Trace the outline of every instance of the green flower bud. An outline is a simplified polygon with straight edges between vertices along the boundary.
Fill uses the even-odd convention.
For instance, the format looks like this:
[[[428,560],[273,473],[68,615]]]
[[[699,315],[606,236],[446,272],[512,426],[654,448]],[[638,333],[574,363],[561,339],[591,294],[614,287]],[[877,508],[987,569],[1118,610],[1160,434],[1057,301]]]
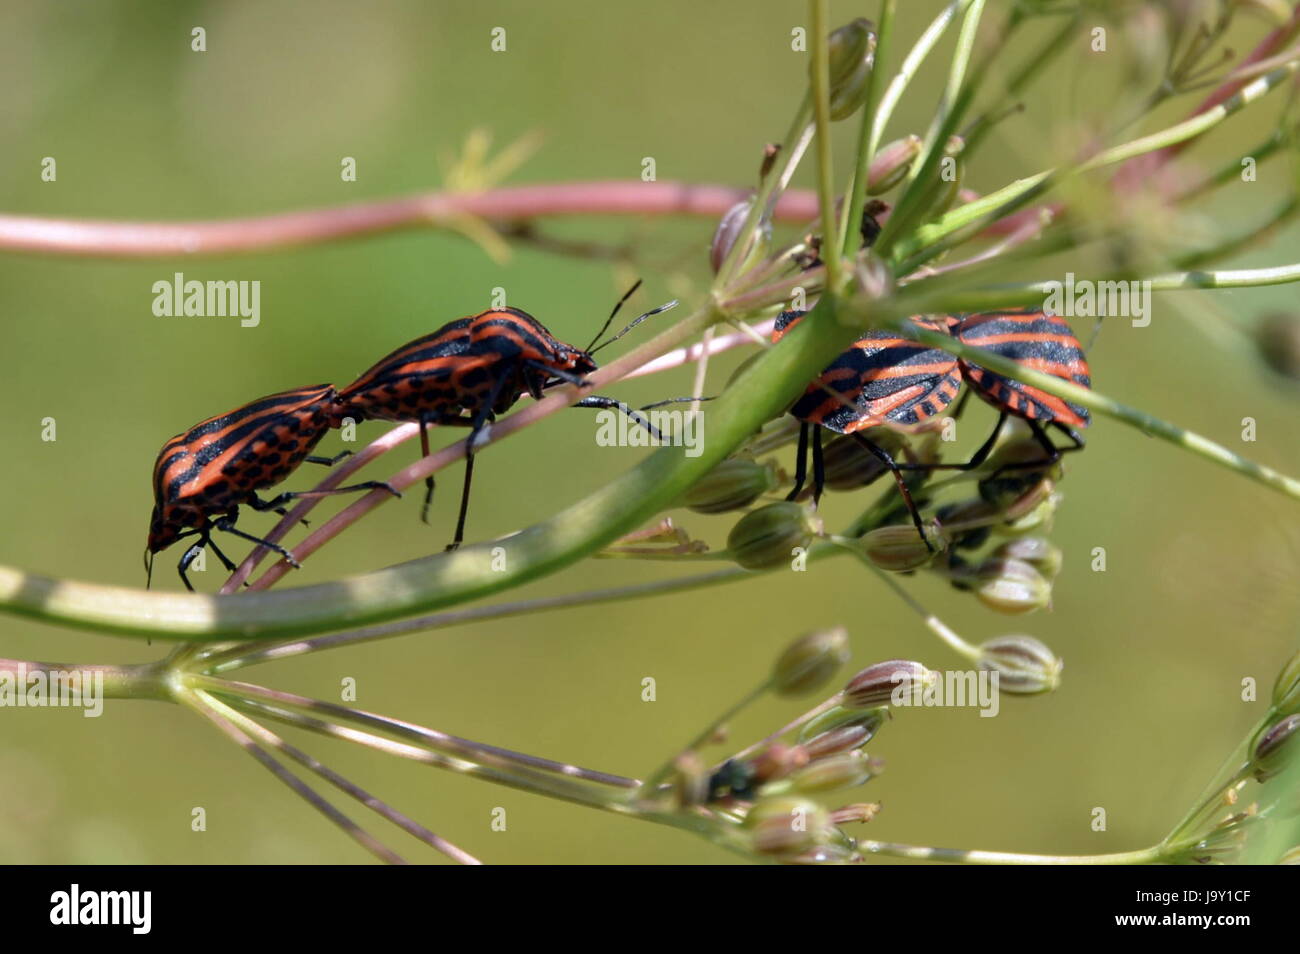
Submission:
[[[872,563],[881,569],[893,572],[905,572],[927,566],[945,545],[944,537],[932,527],[925,527],[930,547],[919,536],[911,523],[880,527],[865,534],[860,542],[863,552]]]
[[[1256,735],[1250,747],[1254,777],[1261,783],[1276,775],[1296,753],[1296,743],[1297,731],[1300,727],[1300,713],[1289,715],[1274,723],[1263,727]]]
[[[826,484],[828,488],[838,491],[854,490],[873,482],[888,471],[883,463],[854,439],[840,434],[825,444],[823,451]],[[906,445],[906,437],[885,428],[870,428],[861,432],[863,436],[893,456],[900,454]]]
[[[815,537],[823,532],[821,521],[812,509],[793,502],[783,501],[760,508],[745,515],[732,529],[728,537],[728,548],[734,560],[744,568],[754,570],[771,569],[790,562],[795,548],[807,548]]]
[[[755,850],[767,854],[787,854],[805,851],[830,843],[834,835],[827,810],[815,801],[801,797],[786,796],[759,799],[752,808],[744,821],[744,827],[750,830]]]
[[[993,553],[993,557],[1023,561],[1033,566],[1048,579],[1053,579],[1058,575],[1063,559],[1061,550],[1044,537],[1026,536],[1011,540],[998,546]]]
[[[747,458],[734,457],[726,459],[693,485],[683,496],[682,501],[687,508],[699,513],[711,514],[746,508],[763,494],[775,489],[780,483],[780,476],[775,465],[771,463],[762,464]]]
[[[828,42],[830,94],[830,116],[833,121],[843,120],[853,114],[865,101],[874,60],[876,37],[871,21],[859,18],[831,32]]]
[[[879,763],[861,752],[853,751],[815,761],[792,775],[786,783],[796,793],[811,794],[857,787],[868,781],[878,771]]]
[[[928,670],[922,663],[906,660],[891,660],[874,664],[858,672],[843,689],[842,706],[847,709],[874,709],[891,704],[895,690],[910,693],[919,685],[923,690],[932,685],[938,680],[938,673]]]
[[[1273,707],[1283,715],[1290,715],[1300,711],[1300,652],[1296,652],[1282,669],[1274,684],[1272,699]]]
[[[921,137],[913,134],[892,142],[880,148],[872,161],[868,177],[867,195],[875,196],[891,190],[903,180],[912,163],[919,154],[923,143]]]
[[[712,270],[716,274],[740,236],[753,204],[752,197],[734,205],[724,214],[717,227],[710,248],[710,263]],[[760,222],[757,231],[757,238],[746,251],[741,270],[765,253],[771,239],[772,227],[770,222]]]
[[[1021,560],[995,557],[984,561],[976,569],[972,577],[966,581],[974,591],[979,601],[989,608],[1002,613],[1012,615],[1025,613],[1048,606],[1051,602],[1052,588],[1050,582],[1031,564]]]
[[[1000,691],[1016,694],[1037,694],[1052,691],[1059,685],[1063,663],[1042,641],[1023,635],[1010,635],[995,638],[981,644],[978,668],[998,672]]]
[[[772,676],[771,688],[777,694],[787,696],[804,695],[817,690],[828,682],[848,659],[850,654],[847,630],[839,628],[813,632],[798,639],[787,648],[776,663]]]

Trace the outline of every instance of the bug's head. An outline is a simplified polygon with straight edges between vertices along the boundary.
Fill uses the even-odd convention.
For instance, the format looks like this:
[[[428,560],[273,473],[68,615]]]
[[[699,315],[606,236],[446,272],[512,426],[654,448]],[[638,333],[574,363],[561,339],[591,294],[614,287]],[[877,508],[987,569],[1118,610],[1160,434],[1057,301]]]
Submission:
[[[177,521],[167,520],[160,505],[155,504],[151,517],[147,545],[146,568],[148,564],[148,555],[155,554],[168,547],[178,539],[183,528]]]

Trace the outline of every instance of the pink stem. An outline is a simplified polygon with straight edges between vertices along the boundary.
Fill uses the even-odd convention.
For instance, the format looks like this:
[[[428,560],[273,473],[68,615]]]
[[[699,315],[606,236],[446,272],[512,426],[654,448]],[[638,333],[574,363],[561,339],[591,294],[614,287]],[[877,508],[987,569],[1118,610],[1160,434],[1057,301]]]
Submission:
[[[749,194],[749,190],[719,185],[632,181],[547,184],[504,188],[475,193],[430,193],[351,205],[218,221],[166,222],[123,222],[0,215],[0,250],[113,258],[189,257],[250,252],[312,244],[403,229],[451,223],[466,214],[493,221],[520,221],[546,216],[603,215],[683,215],[717,219]],[[817,215],[817,197],[810,190],[789,190],[778,201],[774,215],[780,221],[805,221]]]

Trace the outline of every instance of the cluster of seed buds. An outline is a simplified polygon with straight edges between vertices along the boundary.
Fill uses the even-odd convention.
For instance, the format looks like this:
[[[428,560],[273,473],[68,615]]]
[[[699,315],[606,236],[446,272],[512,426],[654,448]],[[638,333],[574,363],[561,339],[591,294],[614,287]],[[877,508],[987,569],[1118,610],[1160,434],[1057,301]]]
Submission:
[[[870,665],[853,676],[842,688],[794,721],[755,744],[711,767],[700,755],[697,747],[720,736],[721,722],[700,736],[700,741],[675,761],[676,779],[670,788],[679,804],[693,810],[714,812],[722,824],[740,828],[745,849],[786,863],[824,863],[857,860],[854,839],[840,826],[872,820],[881,807],[871,802],[853,802],[828,810],[820,800],[832,793],[856,790],[881,772],[883,764],[864,750],[887,720],[898,693],[915,693],[933,686],[939,675],[914,660],[891,660]],[[848,659],[848,637],[843,628],[810,633],[792,643],[779,658],[762,689],[785,699],[823,691]]]

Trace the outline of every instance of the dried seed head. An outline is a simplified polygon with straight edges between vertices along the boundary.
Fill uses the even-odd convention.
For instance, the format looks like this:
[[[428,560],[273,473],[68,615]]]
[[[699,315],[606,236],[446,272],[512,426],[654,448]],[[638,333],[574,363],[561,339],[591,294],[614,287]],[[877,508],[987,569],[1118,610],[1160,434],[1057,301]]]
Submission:
[[[1048,606],[1051,602],[1052,590],[1051,583],[1030,563],[1017,559],[994,557],[981,563],[970,577],[964,579],[984,605],[998,612],[1013,615],[1025,613]]]
[[[860,539],[863,552],[872,563],[881,569],[893,572],[906,572],[928,565],[945,544],[943,536],[931,527],[926,528],[928,547],[911,524],[880,527],[867,533]]]
[[[771,689],[779,695],[790,696],[804,695],[819,689],[832,679],[850,655],[847,629],[839,627],[832,629],[812,632],[798,639],[786,649],[776,663],[772,676]]]
[[[789,563],[796,548],[807,548],[814,538],[823,532],[822,523],[812,509],[794,502],[784,501],[754,510],[740,519],[732,529],[728,537],[728,548],[734,560],[743,567],[754,570],[770,569]]]
[[[911,165],[919,154],[922,146],[922,138],[913,134],[887,144],[879,149],[872,161],[868,177],[867,194],[873,196],[889,191],[902,181]]]
[[[838,121],[848,118],[862,106],[867,96],[877,38],[872,23],[864,18],[858,18],[832,32],[828,41],[831,120]]]
[[[847,709],[874,709],[891,704],[895,690],[911,694],[916,686],[927,688],[937,681],[938,675],[919,662],[906,660],[890,660],[872,665],[860,671],[848,682],[843,691],[842,706]]]
[[[998,673],[999,690],[1015,694],[1037,694],[1053,691],[1059,684],[1064,663],[1041,641],[1025,635],[1009,635],[994,638],[982,644],[977,664],[979,668]]]
[[[726,459],[693,485],[683,496],[682,501],[686,507],[698,513],[713,514],[746,508],[762,495],[778,487],[782,479],[775,465],[769,462],[762,464],[748,458],[734,457]]]
[[[786,796],[760,799],[748,813],[744,825],[751,833],[755,850],[767,854],[790,854],[809,850],[830,843],[835,836],[827,810],[815,801],[802,797]]]
[[[1281,720],[1265,726],[1257,733],[1250,746],[1253,774],[1257,781],[1264,782],[1277,774],[1296,754],[1296,740],[1300,724],[1300,713],[1284,716]]]

